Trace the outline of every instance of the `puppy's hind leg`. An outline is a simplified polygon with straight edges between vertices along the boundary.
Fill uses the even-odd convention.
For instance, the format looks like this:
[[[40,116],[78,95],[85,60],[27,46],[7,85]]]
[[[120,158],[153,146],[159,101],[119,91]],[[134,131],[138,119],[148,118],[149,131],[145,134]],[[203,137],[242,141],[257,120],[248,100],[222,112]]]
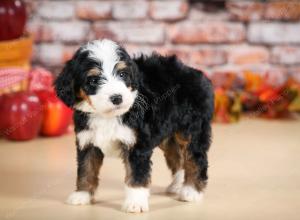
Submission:
[[[77,187],[76,191],[71,194],[68,198],[66,202],[72,205],[86,205],[91,203],[93,196],[98,185],[98,176],[99,170],[102,164],[104,156],[100,149],[92,145],[89,145],[82,149],[77,148],[77,159],[78,163],[77,174]]]
[[[176,140],[175,136],[166,139],[161,143],[159,147],[163,150],[167,165],[171,171],[173,179],[169,186],[167,187],[166,192],[170,194],[179,194],[180,191],[182,187],[184,180],[184,172],[183,165],[184,161],[182,149],[179,144]]]
[[[185,173],[184,184],[181,190],[179,195],[179,199],[183,201],[189,201],[193,202],[200,201],[203,196],[203,191],[206,185],[208,177],[207,176],[208,161],[207,160],[207,152],[210,145],[210,141],[211,131],[210,123],[203,121],[201,127],[201,132],[195,132],[190,136],[189,143],[184,146],[184,169]]]

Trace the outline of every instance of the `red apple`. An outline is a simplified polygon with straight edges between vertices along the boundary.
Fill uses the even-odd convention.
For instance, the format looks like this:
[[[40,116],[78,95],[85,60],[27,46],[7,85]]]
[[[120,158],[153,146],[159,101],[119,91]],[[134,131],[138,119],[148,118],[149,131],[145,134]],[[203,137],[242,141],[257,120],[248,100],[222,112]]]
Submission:
[[[53,78],[53,74],[45,69],[40,67],[35,67],[37,68],[32,69],[29,74],[29,90],[34,92],[37,91],[46,90],[48,91],[53,90],[53,83],[54,79]]]
[[[44,91],[38,91],[35,93],[39,96],[42,101],[44,113],[41,131],[41,134],[45,136],[59,136],[67,132],[67,130],[69,126],[72,121],[73,111],[65,105],[62,101],[57,98],[54,92]]]
[[[1,41],[15,39],[20,37],[23,35],[26,21],[26,12],[25,3],[21,0],[1,0],[0,3],[0,39]]]
[[[34,93],[28,92],[19,92],[6,95],[2,96],[1,106],[0,119],[3,123],[3,127],[2,134],[7,138],[13,140],[29,140],[34,138],[38,135],[41,125],[43,113],[42,106],[38,97]]]

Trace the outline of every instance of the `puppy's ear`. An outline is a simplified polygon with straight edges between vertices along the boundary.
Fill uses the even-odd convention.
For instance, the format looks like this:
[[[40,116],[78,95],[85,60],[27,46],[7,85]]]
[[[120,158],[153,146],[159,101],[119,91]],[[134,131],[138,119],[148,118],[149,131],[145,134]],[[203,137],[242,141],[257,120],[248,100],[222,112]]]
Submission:
[[[132,83],[132,87],[134,87],[134,89],[137,89],[139,84],[139,69],[137,65],[134,61],[133,59],[131,63],[132,80],[133,81]]]
[[[54,83],[55,88],[57,95],[67,106],[72,107],[74,106],[76,97],[74,87],[74,67],[73,60],[69,60],[71,61],[68,61],[62,71],[58,76]]]

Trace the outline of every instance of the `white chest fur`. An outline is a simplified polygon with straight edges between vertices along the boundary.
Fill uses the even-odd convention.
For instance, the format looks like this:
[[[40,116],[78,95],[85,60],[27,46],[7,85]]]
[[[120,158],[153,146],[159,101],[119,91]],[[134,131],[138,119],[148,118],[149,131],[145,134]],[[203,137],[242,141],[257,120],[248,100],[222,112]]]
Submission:
[[[87,144],[92,144],[100,148],[105,156],[120,156],[120,142],[128,146],[132,146],[136,141],[136,137],[133,130],[127,126],[123,124],[118,118],[104,118],[97,116],[91,116],[88,122],[89,126],[89,130],[84,130],[78,133],[77,134],[77,139],[79,143],[80,149],[84,148]]]

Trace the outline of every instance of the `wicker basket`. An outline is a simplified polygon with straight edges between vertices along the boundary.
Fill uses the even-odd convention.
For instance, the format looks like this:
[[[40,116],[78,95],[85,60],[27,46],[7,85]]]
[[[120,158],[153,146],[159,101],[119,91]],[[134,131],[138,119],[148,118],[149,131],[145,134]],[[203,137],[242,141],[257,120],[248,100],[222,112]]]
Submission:
[[[1,41],[0,44],[0,68],[5,67],[20,67],[25,69],[28,70],[30,66],[30,61],[32,53],[32,45],[33,41],[31,36],[30,35],[26,35],[22,37],[21,38],[7,41]]]

